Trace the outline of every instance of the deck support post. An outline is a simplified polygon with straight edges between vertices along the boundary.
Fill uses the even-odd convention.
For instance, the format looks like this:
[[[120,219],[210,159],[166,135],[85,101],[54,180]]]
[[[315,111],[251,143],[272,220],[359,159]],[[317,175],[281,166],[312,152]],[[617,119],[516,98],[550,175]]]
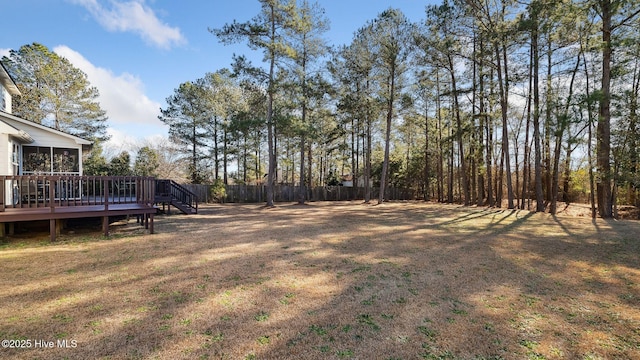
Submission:
[[[50,224],[50,240],[51,242],[55,242],[57,233],[56,219],[51,219],[49,220]]]
[[[56,237],[61,234],[61,231],[64,225],[64,224],[63,220],[50,219],[50,241],[52,242],[56,241]]]
[[[0,223],[0,240],[2,240],[6,238],[5,225],[7,224],[3,223]]]
[[[102,229],[105,237],[109,235],[109,218],[108,216],[104,216],[102,222]]]

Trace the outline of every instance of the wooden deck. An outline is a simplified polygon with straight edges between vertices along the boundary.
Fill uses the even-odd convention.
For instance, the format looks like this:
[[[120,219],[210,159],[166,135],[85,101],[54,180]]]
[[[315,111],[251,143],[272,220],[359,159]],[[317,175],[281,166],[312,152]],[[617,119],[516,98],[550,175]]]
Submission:
[[[157,209],[155,205],[155,179],[150,177],[43,176],[2,176],[0,187],[0,236],[5,237],[7,224],[24,221],[49,220],[51,241],[55,241],[56,236],[60,231],[64,219],[102,217],[102,228],[106,236],[109,232],[109,216],[135,215],[142,219],[143,225],[154,234],[153,220]]]

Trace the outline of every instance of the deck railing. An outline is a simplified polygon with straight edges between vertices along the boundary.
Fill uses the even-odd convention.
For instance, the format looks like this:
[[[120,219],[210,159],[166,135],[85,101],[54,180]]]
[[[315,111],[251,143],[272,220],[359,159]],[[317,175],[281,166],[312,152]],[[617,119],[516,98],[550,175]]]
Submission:
[[[155,197],[155,179],[151,177],[117,176],[29,175],[25,176],[0,176],[0,211],[10,208],[62,207],[77,206],[103,205],[108,208],[108,204],[130,204],[135,203],[153,205]]]

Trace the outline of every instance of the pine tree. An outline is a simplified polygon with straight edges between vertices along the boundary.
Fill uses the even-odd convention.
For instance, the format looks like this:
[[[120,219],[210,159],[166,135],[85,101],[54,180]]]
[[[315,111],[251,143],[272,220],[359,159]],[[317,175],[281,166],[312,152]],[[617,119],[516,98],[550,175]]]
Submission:
[[[377,84],[374,76],[375,54],[373,50],[373,37],[370,26],[364,26],[357,31],[351,44],[340,49],[328,68],[336,80],[336,91],[338,99],[338,109],[352,119],[359,138],[362,138],[362,148],[364,168],[363,172],[364,202],[369,203],[371,199],[372,187],[372,163],[371,159],[374,121],[381,110],[380,103],[376,100]]]
[[[83,138],[103,141],[107,140],[106,127],[107,116],[105,111],[101,109],[98,101],[99,93],[97,88],[91,86],[85,73],[72,65],[67,59],[52,52],[45,46],[37,43],[25,45],[18,50],[11,50],[9,58],[3,57],[2,61],[17,84],[23,96],[14,98],[13,114],[34,122],[54,127],[54,128]]]
[[[313,66],[316,61],[328,52],[328,46],[322,36],[329,28],[328,21],[324,16],[324,10],[317,3],[311,4],[306,0],[304,0],[295,15],[290,32],[296,54],[294,58],[296,80],[300,94],[297,98],[301,110],[300,143],[300,152],[299,171],[300,185],[298,195],[298,204],[304,204],[306,196],[305,171],[306,141],[311,130],[308,116],[312,92],[311,86],[315,83],[308,78],[313,71]]]
[[[161,109],[161,113],[158,117],[160,120],[169,126],[169,134],[172,139],[183,146],[187,147],[190,154],[190,159],[188,172],[190,179],[193,183],[202,183],[205,179],[203,171],[199,166],[199,162],[204,158],[203,151],[208,135],[207,129],[211,103],[207,101],[206,92],[201,80],[196,82],[186,82],[181,84],[178,88],[174,90],[174,94],[166,99],[167,104],[167,108]]]
[[[386,120],[384,154],[380,185],[380,190],[377,203],[385,202],[385,190],[388,185],[389,173],[389,160],[393,122],[396,116],[396,108],[404,83],[404,75],[407,69],[408,62],[413,50],[413,37],[415,33],[415,25],[410,22],[400,10],[391,8],[384,11],[374,20],[368,24],[370,30],[366,33],[372,37],[369,43],[373,45],[374,60],[374,67],[378,69],[379,79],[380,97],[385,104]]]
[[[158,169],[160,166],[159,158],[159,154],[148,146],[144,146],[138,151],[134,165],[133,170],[133,174],[137,176],[145,176],[158,177]]]
[[[602,21],[601,33],[602,49],[602,68],[601,97],[599,108],[599,119],[597,125],[597,163],[600,180],[598,184],[598,211],[601,217],[610,219],[613,215],[613,201],[612,184],[613,176],[611,168],[611,101],[612,97],[611,90],[613,52],[616,46],[615,35],[614,33],[634,20],[640,11],[637,6],[638,1],[614,0],[595,0],[594,6]]]
[[[132,175],[131,166],[131,159],[130,155],[127,151],[123,151],[117,156],[111,159],[108,165],[109,173],[110,176],[128,176]]]
[[[264,70],[250,66],[245,66],[246,71],[259,74],[264,79],[267,91],[267,115],[266,119],[268,150],[268,171],[266,189],[266,205],[270,207],[274,206],[274,184],[276,177],[275,135],[274,106],[275,96],[279,89],[276,79],[276,73],[279,63],[284,59],[295,56],[295,51],[286,39],[286,33],[291,27],[291,21],[294,17],[296,7],[295,0],[285,2],[278,0],[260,0],[261,6],[261,12],[251,20],[243,23],[233,22],[224,26],[220,29],[209,29],[222,43],[229,44],[246,41],[252,49],[264,51],[264,58],[268,65],[268,70]]]

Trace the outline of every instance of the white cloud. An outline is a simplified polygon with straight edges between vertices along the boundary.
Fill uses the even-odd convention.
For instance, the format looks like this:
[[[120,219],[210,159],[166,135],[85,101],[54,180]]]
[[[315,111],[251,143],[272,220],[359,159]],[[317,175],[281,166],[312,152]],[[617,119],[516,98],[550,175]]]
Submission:
[[[96,66],[79,53],[66,46],[58,46],[53,49],[55,53],[67,59],[76,67],[86,73],[92,86],[97,87],[100,94],[99,101],[102,108],[107,111],[108,121],[118,124],[144,123],[150,125],[163,125],[158,119],[160,103],[153,101],[144,94],[144,86],[140,79],[128,73],[116,75],[110,70]]]
[[[135,145],[139,140],[129,135],[125,132],[114,128],[109,128],[106,133],[110,136],[110,140],[103,144],[103,155],[108,159],[118,155],[123,151],[129,152],[130,154],[136,152]]]
[[[147,135],[142,139],[132,136],[128,130],[109,128],[106,133],[110,136],[110,140],[103,144],[103,154],[108,160],[118,155],[124,151],[128,152],[134,158],[142,146],[149,146],[153,148],[159,148],[167,144],[169,140],[166,135],[158,134]]]
[[[184,44],[186,40],[178,27],[172,27],[160,21],[153,10],[145,4],[145,0],[119,1],[113,0],[109,1],[110,7],[104,6],[97,0],[67,0],[73,3],[80,5],[87,9],[98,23],[103,26],[106,30],[114,32],[135,32],[147,42],[164,49],[168,49],[175,45]]]

